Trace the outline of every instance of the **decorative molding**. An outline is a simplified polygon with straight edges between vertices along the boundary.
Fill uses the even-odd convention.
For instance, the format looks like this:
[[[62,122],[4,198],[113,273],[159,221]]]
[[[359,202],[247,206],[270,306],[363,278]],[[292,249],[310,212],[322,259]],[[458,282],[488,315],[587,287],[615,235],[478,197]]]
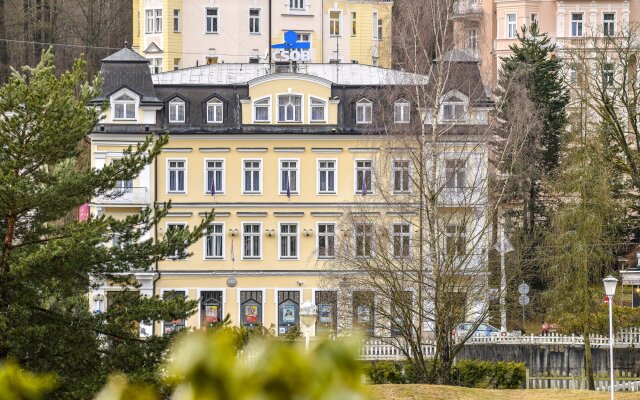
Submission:
[[[274,212],[273,215],[279,217],[301,217],[305,215],[305,213],[303,212]]]
[[[191,148],[163,148],[162,151],[164,153],[188,153],[192,152],[193,149]]]
[[[315,153],[323,154],[336,153],[341,153],[343,150],[343,148],[312,148],[312,152]]]
[[[405,215],[417,215],[417,212],[409,211],[391,211],[384,213],[387,215],[396,215],[400,216]]]
[[[214,153],[229,152],[231,148],[227,147],[202,147],[198,149],[200,150],[198,151],[205,153]]]
[[[378,216],[382,214],[379,212],[349,212],[350,215],[355,216]]]
[[[166,214],[169,217],[191,217],[193,214],[193,212],[170,212]]]
[[[265,217],[269,214],[266,212],[237,212],[236,215],[240,217]]]
[[[214,217],[228,217],[232,214],[229,212],[214,212]],[[207,212],[200,212],[197,214],[201,217],[206,217],[210,214]]]
[[[305,148],[303,147],[275,147],[273,148],[274,152],[287,153],[301,153],[305,152]]]
[[[349,152],[354,153],[375,153],[379,151],[381,149],[379,148],[349,148]]]
[[[237,150],[235,151],[241,152],[245,152],[249,153],[254,152],[267,152],[268,150],[268,148],[264,147],[239,147],[235,149]]]
[[[326,212],[312,211],[310,214],[315,217],[341,217],[343,214],[343,212]]]

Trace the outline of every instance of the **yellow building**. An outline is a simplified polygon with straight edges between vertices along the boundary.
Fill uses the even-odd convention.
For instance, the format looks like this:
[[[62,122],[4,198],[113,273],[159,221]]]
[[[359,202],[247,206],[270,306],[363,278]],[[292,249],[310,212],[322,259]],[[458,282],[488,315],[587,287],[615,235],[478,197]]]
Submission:
[[[339,226],[351,207],[366,196],[368,207],[381,208],[382,174],[409,174],[409,163],[377,168],[384,145],[380,138],[382,109],[372,96],[388,88],[428,81],[425,77],[358,64],[310,64],[293,72],[275,73],[258,64],[220,64],[150,75],[147,59],[126,48],[103,60],[104,96],[95,100],[108,103],[101,122],[91,134],[92,165],[98,169],[119,157],[127,146],[135,145],[152,132],[170,131],[170,140],[160,156],[133,181],[119,183],[120,196],[93,199],[92,213],[123,217],[144,207],[172,201],[172,210],[154,235],[160,239],[167,230],[196,225],[213,208],[216,216],[203,239],[189,249],[191,256],[163,261],[148,272],[134,272],[143,295],[162,295],[167,292],[201,300],[199,312],[186,321],[172,321],[145,328],[147,334],[171,331],[185,326],[198,328],[229,314],[234,323],[273,326],[280,335],[299,323],[299,305],[307,299],[322,307],[316,329],[335,332],[338,326],[336,304],[342,301],[335,290],[323,288],[320,277],[334,258],[338,241],[351,239]],[[447,111],[469,130],[485,123],[490,104],[483,91],[459,89],[448,102],[462,102]],[[402,124],[422,114],[409,101],[399,97],[391,106],[393,123]],[[479,175],[472,171],[487,167],[481,162],[467,167],[466,176]],[[97,294],[122,289],[103,282]],[[456,171],[458,183],[451,187],[452,194],[464,184]],[[466,77],[480,81],[479,73]],[[392,190],[410,190],[401,185]]]
[[[271,45],[283,42],[285,31],[297,31],[299,42],[309,43],[312,55],[310,62],[319,63],[337,62],[375,65],[391,67],[390,46],[392,0],[338,0],[332,1],[288,0],[280,2],[269,0],[200,0],[185,2],[181,0],[133,0],[133,49],[150,60],[150,66],[152,73],[215,63],[264,63],[274,61],[271,55]]]

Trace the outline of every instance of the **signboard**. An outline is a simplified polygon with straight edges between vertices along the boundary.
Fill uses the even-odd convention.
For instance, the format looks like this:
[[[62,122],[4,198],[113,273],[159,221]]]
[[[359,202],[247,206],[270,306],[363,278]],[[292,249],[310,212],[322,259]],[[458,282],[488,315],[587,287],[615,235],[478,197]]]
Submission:
[[[85,203],[79,207],[78,214],[78,220],[81,221],[87,221],[89,218],[90,209],[89,204]]]
[[[524,295],[528,294],[530,289],[528,284],[527,284],[524,282],[519,285],[518,290],[519,294]]]
[[[519,296],[519,300],[518,301],[520,305],[524,307],[524,306],[528,305],[530,301],[529,297],[525,294],[523,294]]]
[[[287,31],[284,35],[284,43],[272,45],[272,59],[276,62],[282,62],[297,61],[308,62],[312,61],[312,57],[309,42],[298,42],[298,34],[294,31]]]

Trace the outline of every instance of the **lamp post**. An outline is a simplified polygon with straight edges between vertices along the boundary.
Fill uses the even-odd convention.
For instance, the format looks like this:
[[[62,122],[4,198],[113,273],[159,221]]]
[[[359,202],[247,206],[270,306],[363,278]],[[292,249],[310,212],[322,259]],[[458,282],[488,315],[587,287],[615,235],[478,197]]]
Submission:
[[[609,322],[610,344],[610,386],[611,400],[614,400],[614,369],[613,348],[614,344],[613,325],[612,309],[613,297],[614,297],[618,280],[610,275],[603,279],[606,295],[608,300],[609,312]]]
[[[306,328],[305,336],[306,346],[306,351],[309,352],[310,342],[310,332],[311,326],[316,323],[317,315],[317,308],[315,304],[310,300],[306,300],[308,301],[303,302],[300,308],[300,315],[302,322]]]

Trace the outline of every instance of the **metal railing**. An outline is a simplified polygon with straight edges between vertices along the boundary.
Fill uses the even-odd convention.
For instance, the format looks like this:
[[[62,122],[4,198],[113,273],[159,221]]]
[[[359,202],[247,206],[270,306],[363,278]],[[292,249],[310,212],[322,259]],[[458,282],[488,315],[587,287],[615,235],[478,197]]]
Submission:
[[[147,187],[129,187],[127,188],[115,188],[102,195],[95,198],[93,202],[101,204],[149,204],[149,192]]]
[[[454,15],[463,15],[481,13],[481,8],[479,4],[478,5],[478,0],[459,0],[453,3],[453,11]]]
[[[548,345],[569,345],[584,346],[584,337],[576,335],[563,335],[555,333],[551,333],[546,335],[530,335],[516,336],[512,335],[504,336],[487,336],[472,337],[467,340],[466,344],[525,344]],[[614,347],[636,347],[640,345],[640,328],[628,328],[618,333],[614,339]],[[590,343],[592,347],[605,347],[609,346],[609,337],[600,335],[590,335]]]

